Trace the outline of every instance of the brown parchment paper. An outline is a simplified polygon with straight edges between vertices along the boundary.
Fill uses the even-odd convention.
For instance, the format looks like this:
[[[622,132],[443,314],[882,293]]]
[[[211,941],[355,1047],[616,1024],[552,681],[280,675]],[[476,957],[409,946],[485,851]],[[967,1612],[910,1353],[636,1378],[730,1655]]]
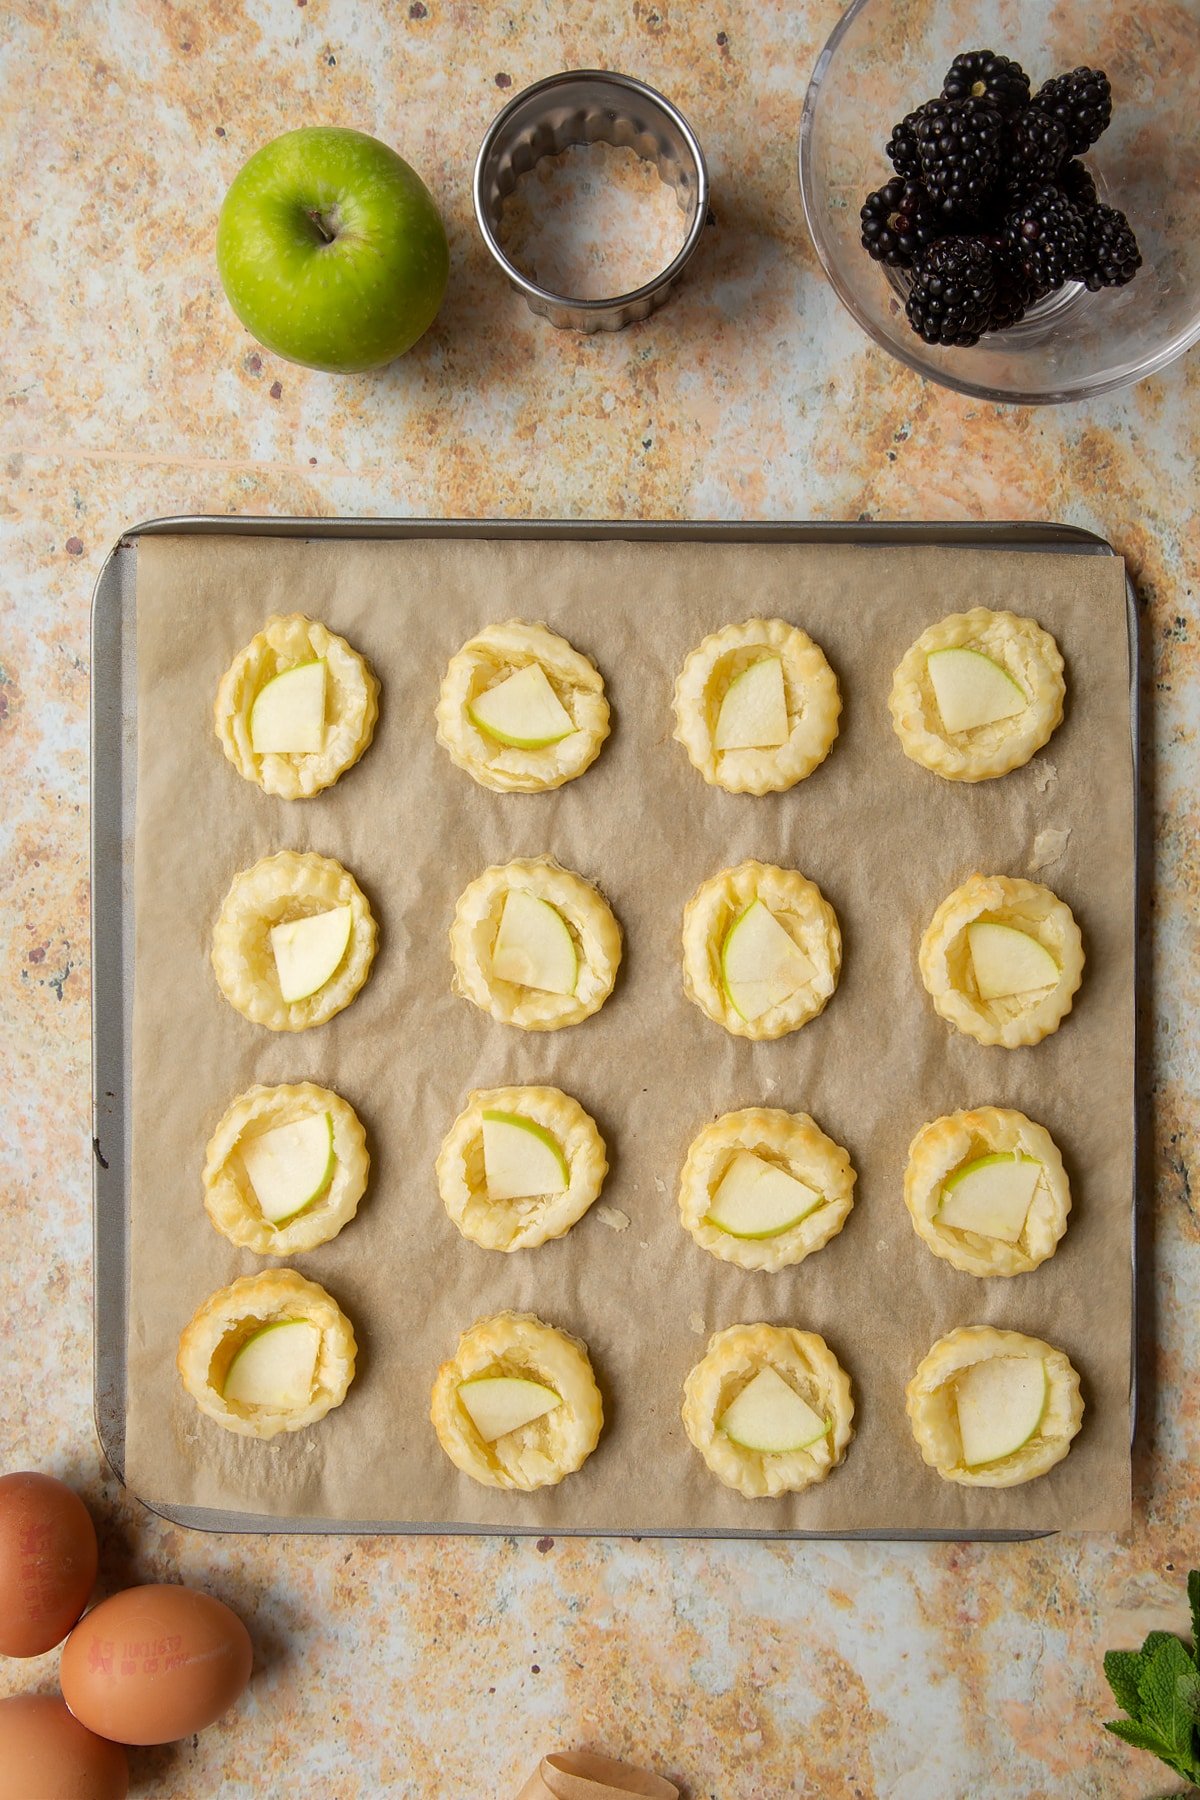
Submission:
[[[516,1800],[621,1800],[622,1796],[635,1796],[642,1800],[678,1800],[679,1791],[674,1784],[643,1769],[589,1752],[554,1753],[544,1758],[522,1789]]]
[[[683,543],[303,542],[183,537],[142,539],[137,553],[138,748],[133,1146],[127,1476],[145,1499],[299,1517],[601,1530],[1124,1527],[1128,1522],[1132,1160],[1132,787],[1123,570],[1119,559],[999,552]],[[227,1434],[199,1414],[175,1375],[176,1337],[201,1299],[263,1260],[231,1247],[206,1220],[199,1182],[206,1140],[226,1105],[248,1085],[312,1079],[345,1094],[368,1127],[373,1179],[357,1218],[335,1241],[293,1262],[338,1298],[359,1336],[359,1372],[345,1404],[316,1427],[265,1444]],[[1056,634],[1068,662],[1068,716],[1044,752],[1007,778],[971,786],[944,782],[903,757],[885,707],[893,668],[914,636],[945,613],[978,603],[1030,613]],[[605,1432],[584,1470],[529,1497],[479,1488],[443,1456],[427,1417],[434,1370],[474,1319],[502,1308],[529,1310],[587,1340],[605,1400]],[[600,883],[625,929],[625,957],[614,995],[595,1018],[559,1033],[521,1034],[451,994],[447,931],[459,891],[486,865],[545,852]],[[762,1319],[821,1331],[853,1379],[857,1429],[844,1466],[803,1495],[749,1501],[719,1485],[687,1442],[679,1417],[681,1383],[716,1328]],[[607,679],[615,731],[588,774],[547,796],[497,795],[475,785],[434,741],[433,708],[446,660],[481,624],[514,616],[546,622],[595,659]],[[824,646],[844,689],[842,732],[827,763],[788,794],[758,798],[709,789],[672,738],[672,681],[685,654],[708,631],[757,613],[797,620]],[[213,917],[235,871],[280,848],[311,849],[342,859],[367,891],[380,924],[380,951],[367,987],[335,1021],[299,1035],[274,1035],[243,1020],[220,995],[208,960]],[[919,1458],[904,1414],[904,1382],[937,1336],[961,1323],[990,1323],[1044,1336],[1066,1350],[1084,1377],[1085,1425],[1067,1460],[1042,1480],[1004,1492],[944,1484]],[[748,856],[800,868],[837,908],[846,945],[840,988],[824,1014],[794,1035],[757,1046],[729,1036],[682,997],[680,912],[701,879]],[[292,803],[267,797],[224,761],[211,727],[211,704],[222,670],[273,610],[316,615],[366,653],[382,681],[380,726],[365,759],[320,798]],[[614,1231],[596,1208],[564,1239],[508,1257],[463,1241],[442,1210],[432,1168],[441,1139],[473,1086],[546,1082],[563,1087],[597,1117],[613,1165],[601,1200],[630,1221]],[[908,1141],[924,1121],[984,1102],[1018,1107],[1049,1127],[1067,1161],[1074,1203],[1068,1234],[1051,1262],[1014,1280],[977,1280],[934,1258],[913,1233],[900,1191]],[[759,1103],[809,1111],[853,1155],[856,1207],[839,1237],[796,1269],[743,1273],[704,1254],[678,1224],[675,1182],[691,1137],[718,1112]],[[916,970],[918,936],[943,896],[974,869],[1046,879],[1080,919],[1088,962],[1075,1010],[1057,1034],[1030,1049],[983,1048],[936,1017]],[[1071,833],[1061,861],[1035,872],[1034,840],[1046,829]]]

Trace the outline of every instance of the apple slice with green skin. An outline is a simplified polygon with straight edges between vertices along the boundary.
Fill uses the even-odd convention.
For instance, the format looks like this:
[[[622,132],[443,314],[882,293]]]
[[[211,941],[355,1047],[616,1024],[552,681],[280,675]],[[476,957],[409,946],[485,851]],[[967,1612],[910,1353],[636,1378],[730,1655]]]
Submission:
[[[496,1376],[471,1379],[459,1384],[458,1394],[480,1437],[489,1443],[546,1415],[562,1404],[561,1396],[543,1384],[521,1377]]]
[[[812,962],[760,899],[756,899],[731,925],[721,950],[722,985],[734,1009],[749,1023],[776,1005],[781,1004],[816,975]]]
[[[782,1454],[806,1449],[826,1437],[830,1427],[791,1387],[771,1366],[759,1371],[735,1399],[717,1422],[718,1428],[732,1441],[744,1448],[766,1454]]]
[[[526,890],[513,888],[507,893],[493,950],[492,967],[497,979],[563,996],[574,994],[578,978],[578,960],[574,942],[562,916],[553,905]]]
[[[544,748],[560,741],[575,731],[573,721],[559,700],[541,666],[534,663],[509,675],[505,680],[477,696],[467,707],[468,716],[479,729],[502,745],[524,749]]]
[[[1020,1239],[1043,1167],[1040,1161],[1016,1152],[999,1152],[980,1157],[962,1166],[945,1181],[936,1218],[941,1224],[1013,1244]]]
[[[998,1357],[972,1364],[957,1378],[956,1401],[963,1458],[966,1467],[975,1468],[1000,1460],[1022,1448],[1036,1433],[1044,1415],[1049,1386],[1043,1360],[1020,1357]]]
[[[324,748],[327,665],[325,659],[314,659],[278,674],[264,685],[253,702],[249,723],[251,746],[255,754],[303,754],[319,752]]]
[[[320,1331],[308,1320],[283,1320],[266,1325],[245,1342],[233,1359],[223,1384],[223,1398],[240,1404],[286,1410],[296,1410],[309,1403],[320,1349]]]
[[[1027,708],[1028,699],[1021,687],[1006,670],[983,652],[965,646],[931,651],[925,660],[944,728],[951,734],[966,731],[1014,717]]]
[[[722,700],[714,735],[714,747],[718,752],[748,748],[777,748],[788,740],[789,732],[782,664],[778,656],[766,656],[746,668],[731,680]]]
[[[796,1225],[822,1204],[823,1196],[804,1183],[749,1150],[739,1150],[732,1159],[717,1188],[704,1222],[740,1239],[759,1240],[774,1237]]]
[[[967,926],[967,937],[977,988],[982,999],[991,1000],[1012,997],[1052,987],[1059,981],[1060,969],[1052,954],[1034,937],[1016,927],[980,920]]]
[[[570,1185],[569,1168],[560,1147],[550,1132],[535,1121],[523,1115],[488,1109],[482,1113],[482,1126],[485,1184],[489,1199],[497,1201],[537,1197],[565,1192]]]
[[[353,918],[352,907],[348,904],[322,913],[279,924],[270,930],[269,936],[283,1000],[290,1004],[306,998],[317,992],[333,975],[344,958],[350,940]]]
[[[241,1155],[263,1218],[269,1223],[278,1225],[298,1216],[317,1201],[329,1188],[336,1166],[332,1115],[327,1110],[271,1129],[240,1143]]]

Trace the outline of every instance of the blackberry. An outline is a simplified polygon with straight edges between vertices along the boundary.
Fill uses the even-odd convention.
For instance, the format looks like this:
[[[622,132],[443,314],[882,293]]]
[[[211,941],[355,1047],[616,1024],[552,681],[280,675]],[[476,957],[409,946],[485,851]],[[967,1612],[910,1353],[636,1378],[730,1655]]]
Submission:
[[[1027,108],[1008,123],[1005,140],[1004,185],[1013,199],[1021,199],[1048,185],[1057,183],[1059,172],[1069,155],[1069,134],[1061,121],[1049,114],[1033,108]]]
[[[998,176],[1001,160],[1004,116],[989,100],[973,98],[942,100],[927,103],[914,127],[924,181],[932,196],[945,213],[977,214],[982,210]]]
[[[979,238],[956,236],[944,239],[923,249],[914,266],[912,284],[906,302],[906,314],[913,329],[928,343],[967,347],[977,342],[990,323],[997,290],[992,256]]]
[[[1096,205],[1083,214],[1086,246],[1082,277],[1089,290],[1096,291],[1104,287],[1121,287],[1130,282],[1143,262],[1135,235],[1124,214],[1118,210],[1104,205]]]
[[[1056,183],[1079,210],[1084,213],[1098,203],[1098,194],[1094,180],[1086,165],[1076,160],[1065,162],[1059,174]]]
[[[995,279],[995,297],[992,307],[989,330],[1002,330],[1018,323],[1033,302],[1041,296],[1026,276],[1019,252],[1006,237],[986,234],[981,240],[991,254]]]
[[[1082,216],[1062,191],[1047,185],[1023,201],[1009,214],[1005,222],[1005,235],[1014,247],[1026,278],[1033,288],[1043,294],[1063,286],[1068,280],[1082,275],[1086,256],[1087,240]]]
[[[923,105],[907,115],[893,127],[885,152],[897,173],[907,179],[920,178],[921,166],[915,130],[915,126],[926,109]]]
[[[948,99],[975,97],[988,99],[1006,114],[1016,113],[1030,102],[1030,78],[1015,61],[986,49],[959,54],[951,64],[942,86],[942,97]]]
[[[1110,83],[1104,72],[1081,67],[1066,75],[1047,80],[1032,99],[1032,107],[1058,119],[1067,129],[1071,155],[1079,155],[1096,142],[1109,125],[1112,115],[1112,96]]]
[[[860,210],[862,245],[873,259],[891,266],[909,268],[922,248],[944,233],[936,210],[921,183],[896,177],[883,187],[871,193]]]

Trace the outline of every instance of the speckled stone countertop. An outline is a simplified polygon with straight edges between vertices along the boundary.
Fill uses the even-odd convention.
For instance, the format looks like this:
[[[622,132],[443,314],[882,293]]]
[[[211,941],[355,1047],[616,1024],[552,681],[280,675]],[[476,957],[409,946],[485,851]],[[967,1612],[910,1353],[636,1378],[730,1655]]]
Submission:
[[[838,11],[832,0],[748,8],[711,0],[609,0],[577,5],[331,0],[15,0],[0,43],[6,253],[0,265],[3,597],[0,601],[0,1142],[1,1464],[58,1471],[84,1492],[101,1526],[103,1584],[178,1578],[208,1585],[243,1613],[258,1651],[251,1693],[228,1720],[193,1742],[132,1755],[136,1794],[180,1799],[302,1793],[314,1800],[510,1800],[542,1751],[574,1743],[645,1761],[677,1779],[690,1800],[1140,1797],[1171,1788],[1152,1761],[1106,1737],[1101,1650],[1183,1622],[1181,1580],[1196,1556],[1200,1413],[1192,1367],[1200,1289],[1200,1219],[1193,1194],[1199,1005],[1196,704],[1200,357],[1121,395],[1077,409],[997,409],[923,384],[860,339],[824,281],[803,229],[793,154],[805,79]],[[655,517],[1062,519],[1106,534],[1126,556],[1140,592],[1144,655],[1144,794],[1155,849],[1144,967],[1146,1182],[1143,1390],[1132,1537],[988,1547],[215,1538],[170,1528],[123,1494],[104,1468],[91,1421],[87,707],[89,590],[109,545],[132,521],[179,512]],[[470,162],[503,94],[556,69],[600,62],[645,77],[680,102],[710,153],[715,221],[680,293],[648,324],[589,340],[553,332],[507,291],[484,255],[470,213]],[[315,122],[354,124],[391,141],[424,172],[448,222],[454,266],[445,310],[422,344],[381,376],[338,379],[304,372],[255,349],[226,307],[213,274],[214,217],[224,188],[248,153],[279,130]],[[54,1686],[56,1660],[0,1668],[2,1690]]]

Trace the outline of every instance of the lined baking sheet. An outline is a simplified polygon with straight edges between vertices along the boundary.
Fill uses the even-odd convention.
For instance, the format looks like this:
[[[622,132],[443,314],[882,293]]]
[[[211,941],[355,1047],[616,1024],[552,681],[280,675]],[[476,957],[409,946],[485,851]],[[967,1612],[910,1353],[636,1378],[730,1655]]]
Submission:
[[[455,541],[339,542],[183,536],[138,543],[136,908],[126,1478],[148,1502],[301,1519],[611,1531],[1120,1528],[1128,1521],[1133,1032],[1133,819],[1123,567],[1115,557],[796,544]],[[353,1102],[369,1131],[373,1183],[353,1225],[294,1265],[329,1288],[355,1323],[360,1370],[345,1405],[313,1429],[264,1444],[231,1436],[198,1414],[173,1371],[178,1331],[211,1290],[265,1264],[217,1235],[201,1207],[200,1173],[206,1139],[229,1101],[251,1083],[309,1079],[331,1086]],[[925,624],[974,603],[1027,611],[1056,634],[1067,660],[1068,716],[1045,752],[1003,780],[971,786],[944,783],[903,758],[885,709],[892,667]],[[480,1489],[444,1458],[426,1416],[433,1372],[474,1318],[506,1307],[532,1311],[587,1340],[605,1399],[606,1431],[586,1467],[556,1488],[521,1496]],[[547,851],[600,884],[626,931],[616,993],[596,1018],[562,1033],[525,1035],[497,1024],[451,993],[446,934],[458,892],[488,864]],[[805,1494],[750,1502],[718,1485],[686,1440],[678,1415],[681,1381],[715,1329],[758,1318],[822,1331],[854,1381],[857,1432],[843,1468]],[[546,621],[597,661],[614,707],[614,734],[587,775],[550,796],[491,795],[454,768],[434,740],[433,705],[447,659],[483,623],[515,616]],[[842,733],[825,765],[788,794],[756,798],[708,789],[671,738],[670,688],[682,657],[707,631],[757,613],[794,619],[821,642],[843,685]],[[380,923],[381,950],[367,988],[327,1027],[289,1037],[252,1027],[221,998],[207,960],[213,916],[235,871],[282,847],[338,856],[366,888]],[[959,1323],[993,1323],[1045,1336],[1067,1350],[1084,1378],[1085,1426],[1065,1464],[1027,1487],[995,1493],[946,1485],[920,1461],[904,1415],[903,1384],[933,1339]],[[846,945],[840,989],[820,1020],[771,1045],[733,1040],[683,999],[679,976],[679,915],[700,880],[748,855],[802,869],[837,908]],[[1048,1126],[1065,1154],[1075,1200],[1069,1232],[1052,1261],[1015,1281],[976,1281],[934,1258],[913,1234],[900,1190],[908,1140],[937,1113],[982,1103],[1017,1106]],[[275,611],[305,610],[347,636],[370,658],[384,686],[376,741],[361,764],[315,801],[268,799],[224,762],[211,728],[211,698],[230,658]],[[856,1206],[841,1236],[801,1266],[772,1275],[743,1272],[705,1255],[678,1225],[675,1182],[690,1139],[716,1113],[755,1103],[806,1110],[853,1155]],[[613,1166],[598,1208],[564,1240],[506,1258],[463,1241],[441,1210],[432,1171],[438,1144],[472,1087],[544,1080],[574,1093],[598,1120]],[[1026,1051],[982,1048],[935,1016],[915,968],[918,936],[943,895],[974,869],[1045,879],[1076,911],[1089,960],[1074,1012],[1057,1035]],[[1070,833],[1059,860],[1039,870],[1047,833]]]

